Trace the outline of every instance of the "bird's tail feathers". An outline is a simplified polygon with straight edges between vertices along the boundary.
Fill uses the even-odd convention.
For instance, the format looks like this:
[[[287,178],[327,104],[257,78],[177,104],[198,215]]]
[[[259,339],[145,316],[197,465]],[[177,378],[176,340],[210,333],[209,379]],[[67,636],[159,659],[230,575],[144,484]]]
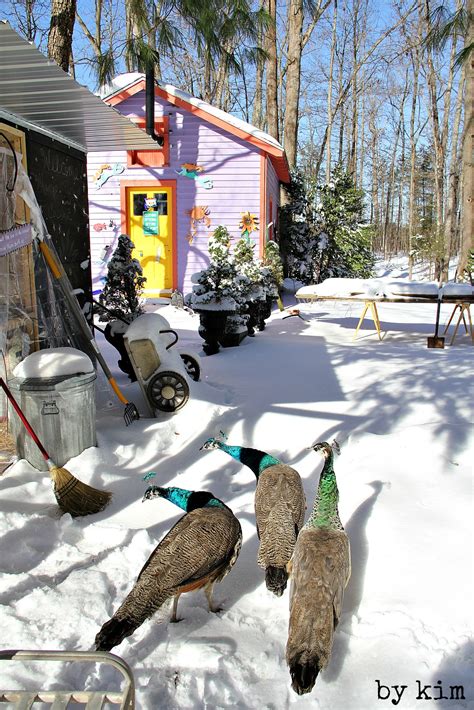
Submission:
[[[266,567],[265,574],[265,580],[267,589],[272,592],[277,596],[282,596],[282,595],[286,588],[288,579],[288,573],[285,567],[271,566]]]
[[[300,653],[292,659],[288,661],[289,669],[291,677],[293,690],[299,695],[309,693],[313,688],[320,670],[319,661],[317,656],[310,658],[306,657],[303,659]]]
[[[114,647],[121,643],[123,639],[131,635],[140,624],[135,621],[127,617],[119,619],[114,617],[105,623],[95,637],[95,651],[109,651]]]

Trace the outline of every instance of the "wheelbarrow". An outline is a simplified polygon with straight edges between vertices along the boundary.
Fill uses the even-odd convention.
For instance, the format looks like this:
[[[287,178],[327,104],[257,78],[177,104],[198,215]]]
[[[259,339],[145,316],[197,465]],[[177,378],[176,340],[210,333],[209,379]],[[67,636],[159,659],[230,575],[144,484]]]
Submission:
[[[128,327],[123,338],[124,346],[152,416],[156,416],[156,411],[175,412],[182,408],[188,402],[190,393],[188,379],[199,380],[200,368],[198,358],[190,353],[178,352],[174,347],[178,341],[178,336],[164,317],[156,313],[148,313],[138,317]]]

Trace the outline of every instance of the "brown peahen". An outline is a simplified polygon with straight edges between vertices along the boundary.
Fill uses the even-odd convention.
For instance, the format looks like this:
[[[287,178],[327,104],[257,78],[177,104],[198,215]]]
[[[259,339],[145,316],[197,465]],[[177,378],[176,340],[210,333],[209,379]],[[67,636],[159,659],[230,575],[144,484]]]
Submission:
[[[322,453],[325,460],[312,513],[299,535],[291,563],[290,614],[286,658],[291,676],[293,690],[300,695],[311,691],[319,673],[329,662],[333,644],[333,635],[341,614],[344,590],[350,576],[350,544],[339,517],[338,506],[339,495],[333,464],[333,450],[327,442],[314,444],[313,449]]]
[[[164,488],[152,485],[146,490],[143,500],[162,496],[187,511],[171,529],[154,550],[143,567],[134,586],[112,618],[104,624],[95,639],[96,650],[108,651],[130,635],[159,609],[169,598],[174,598],[171,621],[177,621],[176,615],[179,596],[183,593],[204,588],[210,611],[216,612],[221,609],[212,605],[212,586],[223,579],[234,564],[240,551],[242,540],[241,525],[231,510],[211,493],[204,491],[194,492],[175,487]]]
[[[267,588],[277,596],[281,596],[287,585],[288,576],[287,565],[290,559],[300,530],[303,524],[306,506],[305,494],[300,476],[296,470],[271,455],[256,449],[239,446],[231,446],[216,438],[209,438],[200,449],[220,449],[251,469],[257,478],[257,485],[255,495],[255,511],[257,531],[260,542],[257,563],[265,569],[265,580]]]

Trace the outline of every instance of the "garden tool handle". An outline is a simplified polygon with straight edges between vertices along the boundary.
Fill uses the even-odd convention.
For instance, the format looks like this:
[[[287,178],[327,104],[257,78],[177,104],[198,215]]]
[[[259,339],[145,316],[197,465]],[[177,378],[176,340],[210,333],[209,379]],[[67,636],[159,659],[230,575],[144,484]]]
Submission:
[[[30,435],[38,447],[47,462],[50,458],[48,454],[39,440],[36,434],[33,430],[26,417],[20,408],[13,395],[2,378],[0,376],[0,385],[6,394],[13,407]]]
[[[168,333],[172,334],[175,338],[175,340],[171,343],[166,346],[166,350],[167,350],[174,346],[178,341],[178,335],[175,330],[169,329],[164,329],[166,330],[161,330],[160,329],[159,334],[168,334]]]

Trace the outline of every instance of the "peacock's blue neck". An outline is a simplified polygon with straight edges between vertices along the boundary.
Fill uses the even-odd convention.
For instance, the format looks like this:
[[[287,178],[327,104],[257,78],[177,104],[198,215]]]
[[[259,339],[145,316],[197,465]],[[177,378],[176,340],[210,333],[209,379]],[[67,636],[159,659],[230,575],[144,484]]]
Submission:
[[[161,495],[168,500],[187,512],[198,508],[211,507],[226,507],[222,501],[214,497],[212,493],[205,491],[191,491],[177,487],[161,488]]]
[[[258,479],[259,475],[267,468],[282,463],[278,459],[266,453],[259,450],[247,447],[226,445],[224,442],[218,442],[219,448],[227,453],[235,459],[250,468],[254,473]]]
[[[339,530],[344,530],[339,516],[338,507],[339,493],[337,485],[336,477],[333,466],[333,457],[332,452],[326,460],[320,476],[317,495],[314,504],[312,512],[304,528],[329,528]]]
[[[168,500],[184,510],[187,510],[188,501],[193,491],[191,491],[177,487],[170,487],[162,489],[162,496]]]

